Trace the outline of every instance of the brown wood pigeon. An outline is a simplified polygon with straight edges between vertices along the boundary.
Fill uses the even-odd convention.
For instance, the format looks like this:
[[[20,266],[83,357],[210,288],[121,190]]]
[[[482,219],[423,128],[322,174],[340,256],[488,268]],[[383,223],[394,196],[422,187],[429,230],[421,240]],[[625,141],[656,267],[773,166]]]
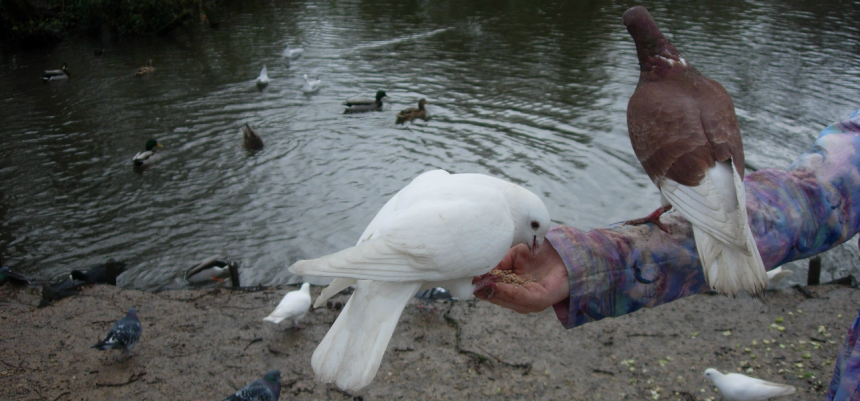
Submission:
[[[628,104],[627,114],[629,135],[636,155],[649,176],[661,191],[663,205],[648,217],[628,222],[634,224],[653,222],[666,232],[659,220],[660,215],[673,207],[692,224],[695,241],[705,277],[712,288],[725,295],[736,296],[742,288],[754,296],[762,293],[767,283],[766,272],[747,219],[744,184],[744,158],[742,140],[732,101],[723,85],[704,76],[690,64],[662,34],[647,9],[637,5],[623,13],[623,22],[635,42],[640,66],[640,76],[637,87]]]

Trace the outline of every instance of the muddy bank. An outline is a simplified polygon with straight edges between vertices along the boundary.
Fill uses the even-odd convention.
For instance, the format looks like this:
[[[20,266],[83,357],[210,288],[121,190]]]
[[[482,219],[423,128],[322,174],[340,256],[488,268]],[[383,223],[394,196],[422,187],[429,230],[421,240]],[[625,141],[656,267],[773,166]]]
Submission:
[[[262,321],[284,294],[296,287],[271,287],[247,292],[222,289],[183,290],[152,293],[101,285],[85,288],[80,294],[38,310],[38,294],[6,285],[0,291],[0,400],[219,400],[271,369],[281,369],[283,387],[281,399],[571,399],[719,399],[714,389],[699,380],[706,367],[732,371],[751,369],[750,375],[797,386],[796,399],[821,399],[828,384],[839,346],[860,305],[860,290],[837,286],[810,287],[812,300],[792,289],[768,294],[764,300],[699,295],[615,319],[608,319],[569,330],[563,329],[550,311],[532,315],[519,315],[481,301],[436,303],[434,310],[414,299],[403,313],[374,383],[358,393],[348,394],[314,381],[309,359],[339,311],[321,308],[306,315],[304,330],[289,328],[285,321],[279,327]],[[144,328],[141,342],[128,359],[116,351],[100,352],[90,348],[129,307],[136,307]],[[345,302],[348,296],[341,295],[333,300]],[[311,291],[315,297],[321,290],[318,286]]]

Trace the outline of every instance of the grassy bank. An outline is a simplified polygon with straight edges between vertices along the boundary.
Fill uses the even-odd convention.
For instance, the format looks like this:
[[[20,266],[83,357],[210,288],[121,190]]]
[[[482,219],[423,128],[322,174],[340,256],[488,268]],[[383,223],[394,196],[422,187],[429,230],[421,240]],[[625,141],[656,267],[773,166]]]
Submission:
[[[162,34],[191,21],[195,21],[216,27],[215,15],[219,0],[1,0],[0,5],[0,39],[34,45],[55,43],[66,37],[88,33],[95,34],[103,34],[107,33],[121,35]]]

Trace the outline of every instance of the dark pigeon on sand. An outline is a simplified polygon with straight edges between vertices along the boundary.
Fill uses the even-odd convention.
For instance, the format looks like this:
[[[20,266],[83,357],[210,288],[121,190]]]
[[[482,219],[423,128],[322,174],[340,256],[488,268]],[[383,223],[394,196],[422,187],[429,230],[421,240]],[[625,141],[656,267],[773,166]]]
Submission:
[[[4,266],[0,270],[0,286],[4,285],[7,282],[17,285],[29,285],[30,281],[25,277],[19,274],[13,273],[8,267]]]
[[[279,370],[272,370],[266,373],[264,377],[249,384],[234,394],[222,401],[275,401],[279,399],[280,393],[280,383],[281,375]]]
[[[73,270],[70,274],[70,279],[85,282],[90,284],[99,283],[106,283],[112,285],[116,285],[116,277],[123,272],[126,266],[126,263],[122,261],[118,262],[111,258],[106,263],[94,265],[85,273],[79,270]]]
[[[127,355],[130,350],[138,341],[142,332],[142,328],[137,316],[134,308],[130,308],[126,316],[114,323],[104,338],[91,348],[95,348],[100,350],[117,349],[123,350]]]
[[[767,285],[767,276],[747,219],[744,186],[744,157],[742,140],[732,100],[721,84],[704,76],[686,60],[660,31],[648,10],[640,5],[627,10],[623,15],[623,22],[635,42],[640,66],[640,75],[637,87],[628,104],[627,114],[629,135],[636,155],[647,173],[660,190],[663,198],[663,206],[647,217],[627,222],[633,224],[652,222],[666,232],[659,220],[660,215],[673,207],[692,223],[695,242],[706,279],[712,288],[723,294],[736,296],[742,288],[752,295],[760,295]]]

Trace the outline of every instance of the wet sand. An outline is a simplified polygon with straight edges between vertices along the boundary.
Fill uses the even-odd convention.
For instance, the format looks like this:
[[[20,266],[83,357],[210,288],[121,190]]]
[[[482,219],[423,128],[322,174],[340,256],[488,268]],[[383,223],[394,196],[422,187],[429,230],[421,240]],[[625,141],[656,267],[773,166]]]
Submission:
[[[246,291],[212,288],[154,293],[100,285],[85,288],[80,294],[37,309],[39,294],[34,290],[5,286],[0,291],[0,400],[220,400],[273,368],[282,371],[282,400],[413,399],[571,399],[575,400],[660,399],[700,400],[720,398],[711,385],[699,379],[708,366],[727,371],[749,370],[748,375],[797,386],[797,395],[785,399],[821,399],[829,382],[839,347],[860,306],[860,290],[828,285],[808,288],[814,299],[792,289],[769,293],[762,301],[749,298],[730,299],[715,295],[698,295],[615,319],[606,319],[566,331],[550,311],[524,316],[481,301],[437,302],[432,309],[413,299],[400,320],[373,384],[356,393],[347,393],[314,381],[310,357],[339,312],[335,309],[319,308],[304,317],[305,329],[294,329],[285,321],[278,326],[262,321],[285,293],[297,287],[270,287]],[[128,358],[118,351],[98,351],[90,348],[129,307],[135,307],[144,328],[140,343]],[[345,302],[349,296],[340,294],[332,300]],[[314,287],[311,294],[316,297],[322,288]]]

